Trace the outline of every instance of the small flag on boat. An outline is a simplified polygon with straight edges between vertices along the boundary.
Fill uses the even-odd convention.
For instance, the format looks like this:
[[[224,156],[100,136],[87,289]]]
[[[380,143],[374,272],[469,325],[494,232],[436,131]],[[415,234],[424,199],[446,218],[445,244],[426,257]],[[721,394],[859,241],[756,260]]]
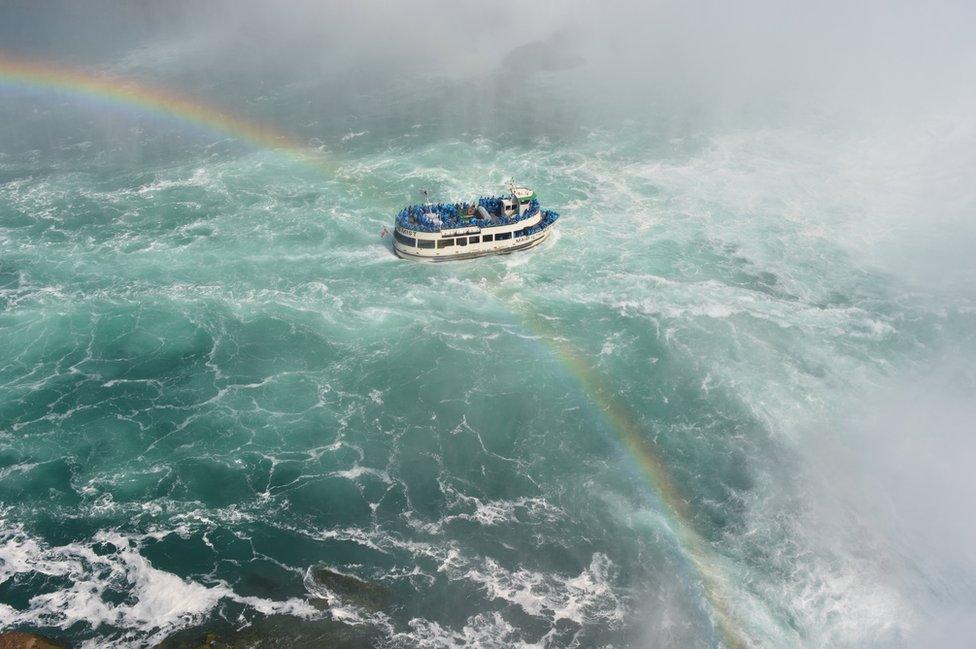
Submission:
[[[381,237],[384,237],[388,235],[389,233],[388,229],[384,226],[380,234]]]

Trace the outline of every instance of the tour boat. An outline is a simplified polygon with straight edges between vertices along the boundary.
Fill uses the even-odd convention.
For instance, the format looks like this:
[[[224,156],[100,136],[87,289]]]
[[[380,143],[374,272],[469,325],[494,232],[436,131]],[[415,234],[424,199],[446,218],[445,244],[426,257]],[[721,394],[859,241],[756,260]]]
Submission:
[[[533,248],[548,238],[559,215],[552,210],[541,210],[534,192],[528,188],[511,184],[509,196],[479,198],[475,203],[432,203],[428,200],[424,203],[404,208],[396,217],[393,246],[396,254],[402,258],[438,261],[466,259]]]

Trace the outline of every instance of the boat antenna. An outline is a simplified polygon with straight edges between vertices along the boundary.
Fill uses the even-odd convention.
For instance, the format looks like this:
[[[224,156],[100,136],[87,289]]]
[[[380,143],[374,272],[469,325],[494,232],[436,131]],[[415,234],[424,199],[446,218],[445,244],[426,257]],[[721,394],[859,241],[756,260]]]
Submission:
[[[421,189],[421,193],[424,198],[425,202],[428,207],[428,209],[431,205],[431,203],[429,197],[429,193],[427,189]]]
[[[509,189],[511,193],[512,200],[515,206],[515,214],[521,214],[521,205],[518,197],[516,193],[517,186],[514,178],[510,178],[508,182]]]

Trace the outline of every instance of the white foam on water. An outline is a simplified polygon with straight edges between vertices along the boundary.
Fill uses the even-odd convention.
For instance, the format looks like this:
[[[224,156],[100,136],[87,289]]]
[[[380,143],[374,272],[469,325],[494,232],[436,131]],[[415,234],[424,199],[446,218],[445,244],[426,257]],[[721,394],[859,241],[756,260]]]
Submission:
[[[50,547],[16,527],[0,534],[0,582],[36,573],[66,580],[69,586],[32,597],[27,608],[22,610],[7,606],[0,608],[0,624],[4,627],[52,627],[64,629],[80,624],[94,632],[113,639],[113,644],[139,646],[152,645],[177,630],[200,622],[223,601],[237,602],[260,614],[285,614],[309,619],[322,614],[304,600],[294,599],[280,601],[238,596],[224,581],[205,585],[156,568],[139,553],[137,543],[116,532],[98,532],[89,542]],[[85,646],[102,646],[105,640],[91,640]]]
[[[477,523],[483,526],[493,526],[505,523],[520,523],[520,515],[527,522],[534,524],[558,521],[565,513],[542,497],[525,497],[508,500],[484,500],[461,493],[449,485],[441,483],[441,490],[449,497],[451,509],[463,511],[446,515],[434,522],[427,523],[416,521],[414,526],[429,533],[442,533],[445,525],[458,521],[468,521]]]
[[[367,475],[378,479],[387,484],[391,484],[394,482],[387,472],[373,468],[362,466],[357,464],[349,469],[330,472],[328,475],[348,479],[354,481],[364,475]]]
[[[520,632],[498,613],[480,614],[469,617],[460,630],[454,630],[443,626],[435,622],[421,618],[415,618],[409,621],[410,630],[394,633],[390,639],[390,645],[395,646],[415,647],[425,649],[497,648],[532,647],[540,645],[526,643],[522,638]]]
[[[375,539],[375,535],[365,530],[354,527],[348,527],[346,528],[338,528],[327,530],[316,535],[316,537],[325,540],[336,540],[352,542],[373,550],[384,553],[388,552],[387,543],[382,542],[388,540],[389,537],[383,538],[379,544]]]
[[[509,569],[492,557],[469,557],[452,541],[425,543],[388,533],[377,527],[371,530],[348,528],[330,530],[320,534],[324,538],[353,541],[369,548],[393,555],[403,551],[420,562],[434,561],[436,571],[451,580],[475,583],[484,593],[488,601],[502,602],[548,623],[553,630],[560,621],[572,622],[579,627],[597,625],[610,629],[619,628],[624,622],[627,610],[624,601],[614,588],[616,568],[611,560],[603,553],[594,553],[590,562],[578,575],[542,572],[521,567]],[[410,621],[411,632],[397,632],[391,637],[402,640],[413,635],[420,646],[468,646],[463,643],[479,636],[475,629],[498,622],[511,631],[506,642],[516,642],[518,635],[500,616],[487,619],[476,616],[468,619],[468,625],[459,630],[447,628],[433,621],[418,619]],[[320,585],[309,584],[308,578],[305,585],[313,595],[323,597],[348,621],[377,624],[377,620],[332,593],[325,593]],[[392,571],[389,578],[404,578],[403,571]],[[414,570],[405,576],[415,575]]]
[[[201,187],[207,188],[214,186],[214,180],[206,168],[199,168],[194,171],[190,177],[177,179],[170,179],[162,178],[142,186],[135,190],[137,194],[144,195],[174,188]]]
[[[911,606],[896,589],[878,579],[873,573],[841,559],[826,557],[811,558],[807,561],[799,560],[795,575],[795,586],[785,602],[789,609],[801,622],[801,628],[807,629],[807,636],[821,646],[861,647],[864,643],[899,644],[907,639],[911,630],[918,623],[918,616]]]
[[[500,599],[517,606],[530,615],[546,619],[554,624],[562,620],[569,620],[581,626],[594,623],[605,624],[611,628],[620,624],[624,618],[624,610],[621,601],[612,588],[613,563],[605,555],[598,553],[593,555],[590,566],[574,577],[542,573],[526,569],[508,570],[491,558],[486,558],[480,567],[467,570],[465,577],[481,585],[490,599]]]

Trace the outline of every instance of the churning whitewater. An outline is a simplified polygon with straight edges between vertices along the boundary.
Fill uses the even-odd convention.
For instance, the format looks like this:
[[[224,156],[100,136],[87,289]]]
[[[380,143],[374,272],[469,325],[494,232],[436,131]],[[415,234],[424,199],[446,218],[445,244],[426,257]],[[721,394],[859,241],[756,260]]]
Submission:
[[[441,647],[766,647],[965,646],[976,608],[974,530],[964,511],[976,492],[968,462],[976,392],[975,119],[972,85],[941,82],[973,67],[973,52],[944,67],[964,39],[951,29],[906,80],[859,50],[869,17],[851,9],[849,34],[818,15],[800,25],[753,4],[746,14],[793,37],[785,56],[798,80],[760,58],[791,39],[761,40],[721,9],[709,21],[679,6],[601,12],[576,4],[558,17],[540,6],[498,38],[475,47],[480,29],[494,33],[499,9],[327,10],[297,3],[281,12],[255,1],[231,19],[184,3],[171,15],[70,10],[59,20],[26,4],[0,13],[0,231],[0,631],[27,630],[81,647],[195,647],[208,633],[233,646]],[[501,194],[512,176],[560,215],[558,228],[533,250],[442,264],[401,261],[381,232],[424,189],[444,203]],[[643,21],[654,45],[615,42],[616,26]],[[448,63],[430,42],[457,29],[466,36]],[[884,22],[894,34],[914,33],[920,19],[907,9]],[[718,44],[697,68],[690,48],[715,41],[738,53],[727,68]],[[395,24],[426,36],[366,48]],[[878,67],[900,83],[878,88],[864,82]],[[811,56],[830,45],[846,71]],[[127,35],[107,45],[97,37],[105,23]],[[60,36],[69,17],[81,40],[65,45]],[[880,38],[871,46],[901,53],[898,39]],[[262,55],[251,51],[259,36],[275,44]]]

